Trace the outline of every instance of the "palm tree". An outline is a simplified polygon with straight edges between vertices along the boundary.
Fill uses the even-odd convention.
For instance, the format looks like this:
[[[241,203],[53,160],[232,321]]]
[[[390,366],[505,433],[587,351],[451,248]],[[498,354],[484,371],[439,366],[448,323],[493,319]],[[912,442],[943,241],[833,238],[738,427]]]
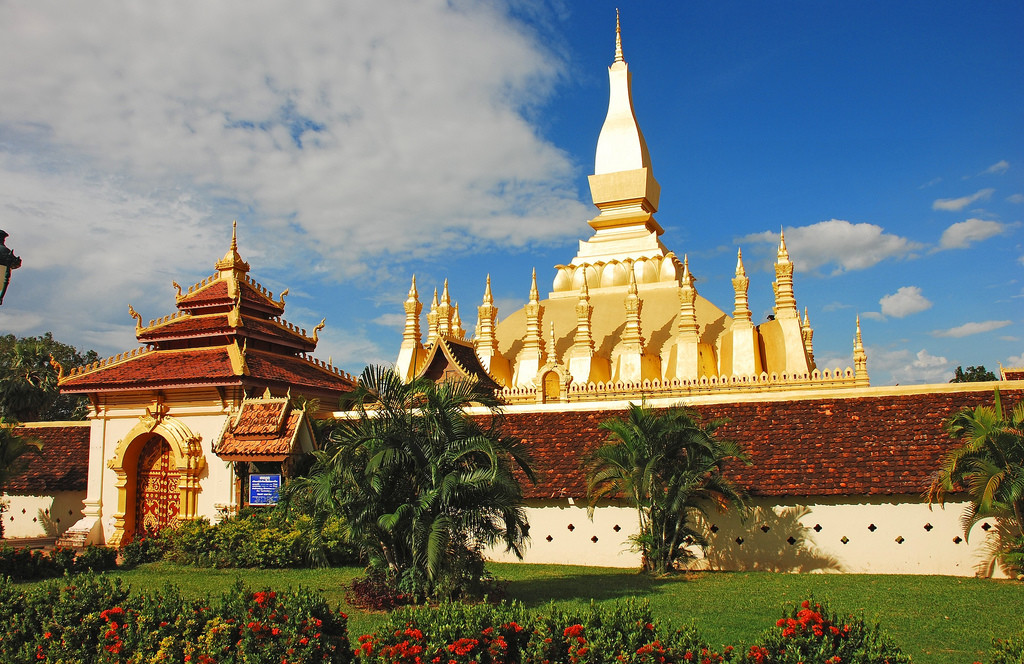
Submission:
[[[406,383],[390,368],[368,367],[363,373],[354,396],[353,418],[338,420],[307,477],[293,483],[292,492],[305,492],[319,511],[339,512],[345,516],[350,535],[368,557],[371,568],[385,573],[389,579],[420,596],[456,595],[478,580],[482,569],[482,548],[501,544],[521,558],[528,530],[520,484],[514,468],[532,481],[533,474],[523,442],[502,434],[494,394],[471,381],[430,381],[422,378]],[[491,408],[491,418],[471,418],[465,411],[472,404]]]
[[[703,426],[693,411],[678,407],[660,411],[630,403],[626,418],[607,420],[599,426],[609,432],[609,441],[585,459],[591,514],[599,501],[623,496],[637,511],[640,529],[634,543],[642,553],[644,570],[660,573],[672,572],[678,561],[694,557],[687,547],[694,545],[704,549],[708,540],[701,525],[708,504],[724,511],[734,504],[745,509],[743,492],[722,471],[728,458],[747,462],[746,454],[734,442],[715,439],[714,432],[722,422],[715,421]]]
[[[997,388],[993,407],[982,405],[972,408],[965,408],[945,421],[944,426],[949,435],[964,444],[945,455],[926,493],[929,505],[935,503],[944,504],[947,494],[965,491],[971,501],[961,519],[966,539],[972,526],[980,520],[989,517],[999,517],[1012,522],[1020,538],[1024,538],[1024,401],[1018,402],[1006,418],[1002,407],[1000,394]]]

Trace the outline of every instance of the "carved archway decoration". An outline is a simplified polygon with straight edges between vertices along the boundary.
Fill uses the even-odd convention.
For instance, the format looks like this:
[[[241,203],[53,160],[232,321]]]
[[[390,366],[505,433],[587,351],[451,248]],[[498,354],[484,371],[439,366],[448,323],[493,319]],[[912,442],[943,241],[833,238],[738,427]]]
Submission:
[[[156,415],[148,411],[118,443],[113,456],[106,463],[116,474],[116,486],[118,493],[118,509],[114,516],[114,531],[107,544],[117,547],[134,533],[137,462],[139,454],[146,443],[156,435],[165,440],[170,449],[168,468],[177,475],[178,506],[176,514],[178,520],[192,519],[196,517],[200,475],[207,464],[201,446],[201,437],[195,433],[182,421],[158,411]]]

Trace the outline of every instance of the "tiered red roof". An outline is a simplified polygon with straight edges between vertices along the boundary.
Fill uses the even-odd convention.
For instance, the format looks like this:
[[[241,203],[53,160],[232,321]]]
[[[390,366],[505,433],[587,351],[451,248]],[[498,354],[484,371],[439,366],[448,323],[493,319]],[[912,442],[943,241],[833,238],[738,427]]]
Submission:
[[[279,392],[293,387],[296,393],[322,399],[327,404],[354,388],[354,379],[338,369],[309,357],[316,347],[323,321],[313,329],[312,335],[281,318],[285,308],[283,292],[280,300],[248,276],[249,266],[239,257],[234,233],[229,251],[216,265],[217,273],[193,286],[185,294],[178,286],[177,313],[142,325],[141,316],[130,310],[137,319],[136,337],[147,347],[75,371],[61,380],[61,389],[66,392],[80,393],[201,386],[239,386],[251,392],[270,387]]]
[[[301,452],[300,436],[304,436],[311,448],[313,440],[312,431],[304,412],[291,408],[287,398],[265,398],[258,399],[245,399],[237,416],[228,421],[214,450],[225,461],[283,461],[287,456]]]
[[[963,408],[993,403],[991,392],[967,391],[938,394],[926,393],[891,396],[716,404],[696,407],[705,420],[727,418],[729,422],[717,430],[716,435],[738,442],[749,453],[752,464],[729,463],[727,473],[752,495],[771,496],[911,495],[923,493],[945,453],[959,444],[942,431],[942,420]],[[601,421],[624,416],[623,410],[512,412],[505,413],[505,432],[523,439],[531,452],[539,483],[524,483],[524,493],[531,499],[570,497],[578,500],[586,497],[586,477],[581,460],[608,439],[608,432],[598,428]],[[1024,389],[1000,390],[1004,406],[1024,399]]]

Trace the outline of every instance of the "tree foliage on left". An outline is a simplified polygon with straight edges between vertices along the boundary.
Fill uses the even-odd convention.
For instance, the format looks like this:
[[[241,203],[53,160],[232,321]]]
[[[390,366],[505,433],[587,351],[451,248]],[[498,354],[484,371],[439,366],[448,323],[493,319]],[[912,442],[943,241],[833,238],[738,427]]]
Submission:
[[[93,350],[83,352],[72,346],[55,340],[49,331],[42,336],[17,338],[11,334],[0,336],[0,416],[17,421],[55,421],[84,419],[87,412],[88,402],[85,396],[60,394],[57,385],[58,373],[51,363],[51,357],[66,370],[96,361],[100,356]]]
[[[306,504],[320,519],[332,514],[343,514],[350,540],[360,548],[369,563],[371,573],[382,575],[397,590],[418,599],[458,597],[472,591],[484,574],[482,549],[499,544],[521,558],[528,531],[518,473],[532,481],[534,477],[524,443],[501,432],[501,417],[493,393],[474,382],[461,380],[430,381],[421,378],[405,384],[391,368],[369,367],[363,371],[355,394],[350,418],[337,420],[318,450],[309,475],[293,480],[286,489],[285,502]],[[466,410],[471,406],[486,406],[487,415],[471,417]]]

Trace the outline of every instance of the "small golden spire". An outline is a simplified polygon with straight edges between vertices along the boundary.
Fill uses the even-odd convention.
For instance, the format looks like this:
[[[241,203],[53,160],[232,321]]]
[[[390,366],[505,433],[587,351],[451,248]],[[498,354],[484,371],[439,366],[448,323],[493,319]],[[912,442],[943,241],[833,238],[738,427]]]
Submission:
[[[785,242],[784,231],[780,226],[780,242],[778,252],[778,258],[780,262],[788,262],[790,258],[788,252]]]
[[[446,278],[443,285],[443,291],[441,297],[441,303],[445,304],[449,304],[451,303],[448,284],[448,279]]]
[[[418,292],[416,286],[416,279],[415,274],[412,277],[410,291],[409,289],[408,295],[410,299],[418,299]]]
[[[493,304],[493,298],[491,290],[491,281],[489,273],[486,278],[486,282],[485,291],[483,299],[483,303],[489,305]]]
[[[746,276],[744,267],[742,259],[742,253],[741,249],[738,249],[737,265],[736,269],[735,276],[740,277],[744,277]]]
[[[250,268],[249,264],[242,259],[237,250],[237,221],[233,221],[232,230],[232,236],[229,249],[222,259],[216,263],[215,268],[219,271],[231,271],[241,273],[248,272]]]
[[[616,7],[616,41],[614,62],[624,62],[621,41],[621,33],[619,9]]]
[[[530,302],[539,302],[539,292],[537,287],[536,274],[536,269],[533,267],[531,288],[529,298]]]

